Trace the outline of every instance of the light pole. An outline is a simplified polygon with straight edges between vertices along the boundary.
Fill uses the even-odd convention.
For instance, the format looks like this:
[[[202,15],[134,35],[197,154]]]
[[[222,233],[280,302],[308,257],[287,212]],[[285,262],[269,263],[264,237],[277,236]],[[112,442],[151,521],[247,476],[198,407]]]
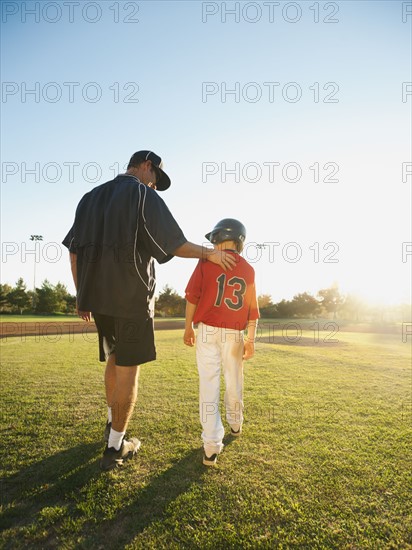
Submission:
[[[37,248],[37,241],[42,241],[44,236],[40,235],[31,235],[30,240],[35,242],[35,249],[34,268],[34,277],[33,296],[33,301],[32,306],[34,310],[35,295],[36,289],[35,283],[36,275],[36,268]]]

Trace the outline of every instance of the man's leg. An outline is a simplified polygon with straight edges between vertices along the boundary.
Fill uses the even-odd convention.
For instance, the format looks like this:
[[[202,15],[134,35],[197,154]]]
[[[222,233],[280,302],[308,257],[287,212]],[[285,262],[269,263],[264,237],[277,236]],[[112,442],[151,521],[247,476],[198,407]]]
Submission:
[[[105,383],[106,399],[108,407],[112,407],[113,397],[113,393],[115,388],[116,382],[116,360],[115,355],[116,354],[112,353],[107,360],[105,372]]]
[[[125,432],[130,418],[132,414],[137,399],[138,379],[140,370],[140,366],[122,366],[114,365],[114,373],[115,383],[112,391],[110,391],[110,384],[112,381],[112,370],[110,366],[109,385],[109,392],[108,399],[110,399],[110,405],[112,409],[112,428],[118,432]],[[106,384],[106,392],[108,392],[108,387]]]
[[[140,368],[139,366],[124,367],[116,365],[112,368],[111,363],[109,363],[108,374],[109,388],[105,389],[111,394],[112,422],[107,445],[100,463],[101,470],[109,470],[121,465],[126,460],[135,455],[140,447],[140,441],[135,438],[131,438],[127,441],[124,437],[127,426],[135,405],[137,397],[138,379]],[[110,390],[110,384],[114,378],[115,380],[113,391]]]

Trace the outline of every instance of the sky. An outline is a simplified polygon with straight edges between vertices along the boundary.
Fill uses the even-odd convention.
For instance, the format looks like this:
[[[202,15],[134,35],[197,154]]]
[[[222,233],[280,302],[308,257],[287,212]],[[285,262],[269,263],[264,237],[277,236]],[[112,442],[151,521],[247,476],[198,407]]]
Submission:
[[[275,302],[305,291],[313,293],[337,283],[343,293],[353,293],[373,303],[392,304],[411,301],[412,238],[411,233],[411,107],[412,103],[411,40],[412,3],[395,1],[291,2],[111,1],[81,2],[2,1],[1,73],[2,85],[1,114],[1,281],[12,285],[22,276],[29,289],[47,279],[52,283],[62,282],[74,293],[67,250],[60,244],[73,223],[76,206],[86,192],[122,172],[133,152],[148,148],[162,157],[173,186],[161,194],[189,241],[202,244],[208,231],[222,218],[236,217],[248,228],[244,256],[255,268],[258,294],[270,294]],[[167,284],[182,295],[197,260],[176,258],[157,268],[157,292]],[[31,234],[44,236],[35,252]]]

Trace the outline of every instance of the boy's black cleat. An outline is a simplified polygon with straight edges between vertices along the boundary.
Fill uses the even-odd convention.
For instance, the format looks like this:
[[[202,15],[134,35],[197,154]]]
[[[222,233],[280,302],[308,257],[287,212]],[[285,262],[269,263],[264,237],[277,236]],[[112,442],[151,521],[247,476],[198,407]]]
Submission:
[[[217,454],[212,454],[209,458],[205,453],[203,456],[203,464],[206,466],[212,466],[216,465],[217,461]]]
[[[100,466],[101,470],[106,471],[122,466],[125,461],[133,457],[137,452],[141,446],[141,442],[136,438],[132,438],[129,440],[123,439],[122,444],[119,450],[117,450],[113,447],[108,448],[107,444],[103,456],[100,462]]]

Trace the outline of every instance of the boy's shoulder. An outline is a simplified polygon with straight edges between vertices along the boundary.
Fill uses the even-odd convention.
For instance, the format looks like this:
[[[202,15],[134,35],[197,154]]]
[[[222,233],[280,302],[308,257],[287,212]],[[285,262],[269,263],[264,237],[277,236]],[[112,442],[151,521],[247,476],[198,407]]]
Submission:
[[[252,265],[242,256],[236,251],[228,250],[228,252],[236,258],[236,263],[231,272],[238,272],[240,271],[248,273],[254,276],[255,275],[255,271]],[[222,267],[205,259],[198,260],[198,268],[207,270],[207,271],[215,273],[225,273]]]
[[[254,273],[255,271],[253,267],[249,261],[239,254],[238,255],[239,261],[239,265],[240,265],[245,269],[249,270]]]

